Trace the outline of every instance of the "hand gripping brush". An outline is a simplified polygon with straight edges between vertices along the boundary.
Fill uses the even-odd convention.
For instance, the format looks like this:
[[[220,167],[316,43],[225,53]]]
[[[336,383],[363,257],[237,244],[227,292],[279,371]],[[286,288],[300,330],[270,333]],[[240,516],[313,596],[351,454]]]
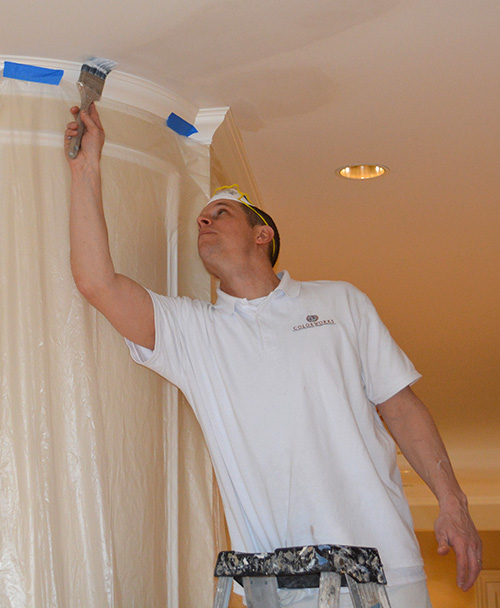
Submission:
[[[113,61],[100,58],[94,58],[82,65],[80,74],[77,86],[80,92],[81,102],[80,111],[75,119],[78,124],[78,134],[71,140],[68,154],[71,159],[77,158],[84,130],[84,126],[79,113],[83,110],[87,111],[92,102],[100,100],[106,77],[109,73],[117,64]]]

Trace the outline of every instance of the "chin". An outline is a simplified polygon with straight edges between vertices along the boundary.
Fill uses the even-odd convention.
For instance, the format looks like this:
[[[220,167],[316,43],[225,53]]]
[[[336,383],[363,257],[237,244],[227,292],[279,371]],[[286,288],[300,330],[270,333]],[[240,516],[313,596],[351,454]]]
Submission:
[[[202,250],[204,249],[199,249],[199,256],[205,268],[210,274],[214,274],[214,266],[210,261],[210,257],[209,252],[205,251]]]

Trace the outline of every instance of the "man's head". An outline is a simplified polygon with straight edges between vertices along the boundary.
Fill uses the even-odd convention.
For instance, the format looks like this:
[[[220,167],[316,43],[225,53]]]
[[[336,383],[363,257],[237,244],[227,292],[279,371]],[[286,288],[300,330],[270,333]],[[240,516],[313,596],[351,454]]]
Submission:
[[[212,198],[208,201],[207,206],[217,201],[234,201],[239,203],[247,218],[248,223],[251,227],[258,226],[269,226],[273,232],[273,237],[268,246],[268,256],[273,268],[279,255],[280,243],[280,236],[276,225],[271,216],[251,203],[246,194],[241,192],[237,184],[234,185],[221,187],[216,189]]]

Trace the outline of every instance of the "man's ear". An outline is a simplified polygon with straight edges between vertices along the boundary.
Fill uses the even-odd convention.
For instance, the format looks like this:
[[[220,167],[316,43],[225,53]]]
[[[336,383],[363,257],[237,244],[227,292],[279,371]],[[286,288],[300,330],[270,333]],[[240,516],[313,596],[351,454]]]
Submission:
[[[257,228],[258,228],[257,232],[256,241],[259,244],[265,244],[269,243],[273,240],[274,236],[274,230],[270,226],[266,225],[258,225]]]

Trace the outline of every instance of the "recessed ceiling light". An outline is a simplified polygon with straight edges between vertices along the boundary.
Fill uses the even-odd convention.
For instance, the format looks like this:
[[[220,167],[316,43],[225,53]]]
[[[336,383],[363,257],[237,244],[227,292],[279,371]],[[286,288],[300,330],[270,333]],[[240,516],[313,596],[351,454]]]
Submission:
[[[381,165],[367,164],[361,164],[357,165],[353,165],[342,167],[335,172],[342,177],[349,179],[363,180],[370,179],[381,176],[388,172],[388,168]]]

